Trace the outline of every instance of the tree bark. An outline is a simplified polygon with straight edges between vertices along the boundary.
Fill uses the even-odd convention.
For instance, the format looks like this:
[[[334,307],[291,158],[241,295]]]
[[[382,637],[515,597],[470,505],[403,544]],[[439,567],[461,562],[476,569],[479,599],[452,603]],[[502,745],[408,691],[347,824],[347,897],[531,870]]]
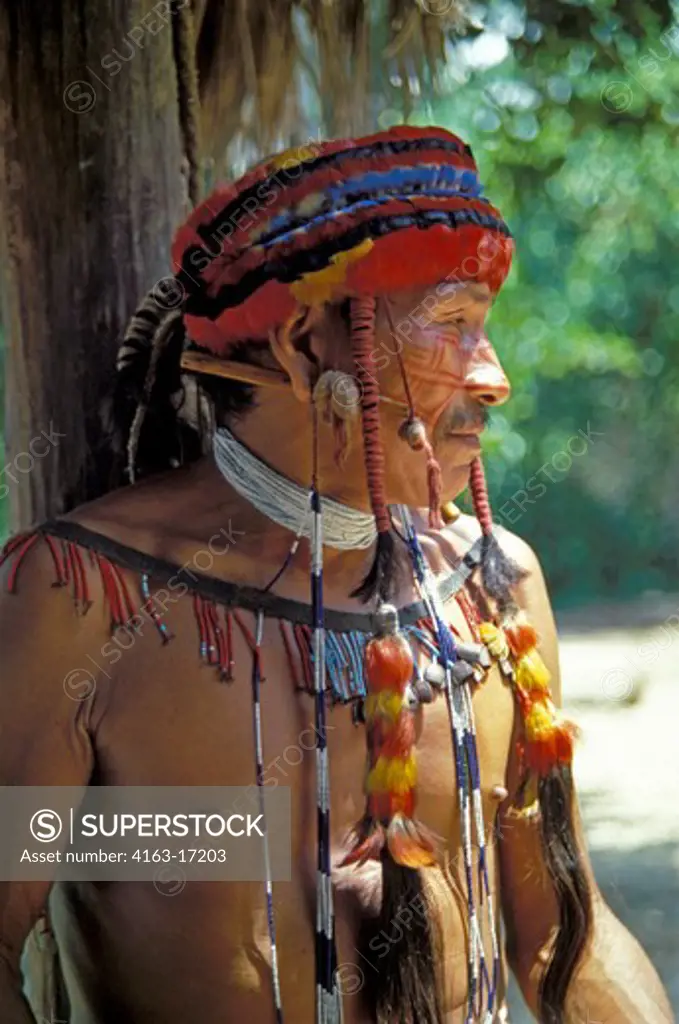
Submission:
[[[137,302],[154,283],[170,273],[169,249],[172,233],[187,208],[169,1],[149,0],[69,0],[39,4],[26,0],[0,0],[0,276],[6,344],[6,451],[0,485],[0,501],[9,503],[11,528],[20,529],[101,494],[117,483],[102,424],[101,404],[112,385],[116,350],[122,331]]]

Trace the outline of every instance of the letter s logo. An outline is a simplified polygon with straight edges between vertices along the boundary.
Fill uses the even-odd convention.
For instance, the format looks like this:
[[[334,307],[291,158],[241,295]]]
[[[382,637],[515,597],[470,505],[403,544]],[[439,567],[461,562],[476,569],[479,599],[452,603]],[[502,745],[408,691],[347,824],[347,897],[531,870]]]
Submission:
[[[31,833],[35,839],[41,842],[51,842],[58,838],[62,830],[63,826],[60,816],[55,811],[48,809],[44,809],[35,812],[30,821],[30,829]]]

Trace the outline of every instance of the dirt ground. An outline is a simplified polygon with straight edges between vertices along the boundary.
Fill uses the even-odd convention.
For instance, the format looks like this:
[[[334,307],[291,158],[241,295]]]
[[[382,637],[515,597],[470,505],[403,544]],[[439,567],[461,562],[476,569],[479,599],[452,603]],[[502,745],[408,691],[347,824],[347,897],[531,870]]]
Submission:
[[[628,607],[599,610],[596,617],[581,613],[559,619],[564,705],[582,727],[582,737],[576,754],[574,771],[592,859],[600,887],[613,910],[645,948],[667,988],[675,1015],[679,1019],[679,594]],[[533,1019],[515,988],[512,1000],[512,1024],[529,1024]]]

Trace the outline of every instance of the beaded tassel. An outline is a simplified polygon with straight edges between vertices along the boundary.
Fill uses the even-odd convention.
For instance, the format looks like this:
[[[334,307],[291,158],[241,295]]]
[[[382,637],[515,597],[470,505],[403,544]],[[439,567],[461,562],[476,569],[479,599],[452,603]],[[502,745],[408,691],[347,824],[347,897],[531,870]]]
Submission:
[[[331,700],[336,703],[357,705],[367,694],[365,663],[366,634],[356,631],[336,632],[325,629],[326,688]],[[309,693],[314,693],[313,658],[313,634],[307,627],[300,625],[294,626],[281,622],[279,626],[294,687]],[[423,653],[431,661],[422,678],[429,684],[440,688],[444,683],[444,673],[439,660],[440,651],[431,619],[421,619],[415,624],[402,627],[401,631],[408,639],[413,649]],[[483,644],[461,644],[457,645],[457,657],[470,665],[472,674],[481,678],[490,664],[489,653]],[[407,697],[413,692],[419,697],[418,688],[415,684],[406,690]],[[414,670],[419,679],[422,674],[415,663]]]
[[[345,703],[354,702],[366,695],[366,687],[364,665],[365,634],[355,631],[337,633],[325,630],[326,686],[334,702]],[[288,661],[295,687],[314,693],[313,659],[312,654],[313,636],[306,626],[297,625],[281,629]],[[291,650],[293,641],[297,649],[300,672]]]
[[[488,977],[481,933],[479,932],[481,974],[481,983],[479,988],[477,1013],[480,1017],[483,1012],[484,983],[487,989],[487,1012],[491,1022],[500,972],[500,956],[488,868],[487,851],[480,783],[480,772],[474,715],[471,690],[468,684],[460,688],[465,706],[467,729],[465,740],[467,747],[468,762],[471,768],[471,778],[472,808],[475,824],[478,853],[477,877],[479,892],[479,902],[482,907],[486,896],[486,916],[491,941],[492,967],[492,977]]]
[[[151,618],[162,639],[162,643],[166,643],[174,637],[166,623],[162,621],[162,617],[154,606],[149,583],[149,577],[148,573],[141,573],[141,589],[144,602],[142,608]]]
[[[200,652],[200,660],[217,667],[220,681],[224,682],[233,681],[232,630],[231,619],[232,613],[224,611],[224,625],[221,624],[219,607],[214,601],[203,598],[197,594],[193,594],[193,607],[199,632]]]
[[[84,552],[86,552],[91,566],[99,571],[104,597],[110,612],[110,632],[126,625],[137,617],[138,613],[121,568],[109,559],[97,552],[84,548],[72,541],[60,540],[38,530],[30,534],[23,534],[10,539],[0,553],[0,565],[11,558],[13,562],[7,581],[8,592],[15,593],[18,574],[25,557],[41,538],[45,541],[55,567],[54,587],[70,586],[74,603],[78,612],[84,615],[92,605],[89,583],[84,562]],[[149,615],[165,642],[172,638],[172,634],[153,605],[153,598],[150,592],[148,573],[141,573],[140,586],[144,601],[140,610]]]
[[[77,545],[68,541],[62,541],[63,564],[65,571],[65,582],[72,582],[73,597],[76,609],[81,614],[85,614],[91,605],[88,583],[81,552]],[[111,572],[117,574],[112,578],[117,579],[118,572],[111,566]],[[116,621],[116,625],[123,625],[122,621]],[[130,614],[134,614],[133,607]]]

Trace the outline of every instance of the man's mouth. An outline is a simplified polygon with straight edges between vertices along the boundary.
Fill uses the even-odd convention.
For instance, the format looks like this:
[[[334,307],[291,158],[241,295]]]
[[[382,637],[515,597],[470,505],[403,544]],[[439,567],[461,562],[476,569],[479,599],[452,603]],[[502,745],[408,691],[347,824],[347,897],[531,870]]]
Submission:
[[[476,430],[456,431],[447,432],[442,439],[445,441],[451,441],[475,448],[480,448],[480,436],[483,426]]]
[[[440,417],[436,425],[433,438],[434,443],[453,442],[460,443],[467,447],[480,446],[479,438],[486,428],[489,418],[488,411],[485,407],[448,410]]]

